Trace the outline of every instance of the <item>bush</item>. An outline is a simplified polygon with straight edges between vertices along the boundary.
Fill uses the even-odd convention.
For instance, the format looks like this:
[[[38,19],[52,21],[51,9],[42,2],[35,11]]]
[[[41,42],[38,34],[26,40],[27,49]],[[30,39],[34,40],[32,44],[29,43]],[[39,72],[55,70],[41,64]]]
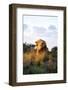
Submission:
[[[47,60],[41,60],[44,62],[40,63],[41,62],[36,63],[32,62],[28,64],[23,64],[23,74],[27,75],[28,74],[37,74],[50,73],[57,73],[57,47],[53,47],[50,52],[49,50],[48,52],[49,54],[47,56]],[[24,43],[23,46],[24,47],[23,50],[24,54],[25,52],[29,52],[33,49],[31,48],[34,48],[34,45],[30,44],[28,44]],[[31,60],[30,59],[30,61],[31,61]],[[34,61],[34,60],[33,59],[33,61]]]

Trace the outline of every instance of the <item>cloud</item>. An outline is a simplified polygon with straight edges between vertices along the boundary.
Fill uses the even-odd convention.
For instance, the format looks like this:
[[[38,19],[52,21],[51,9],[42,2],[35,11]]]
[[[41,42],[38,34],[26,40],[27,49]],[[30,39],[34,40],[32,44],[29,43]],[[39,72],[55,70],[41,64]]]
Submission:
[[[39,30],[39,32],[42,32],[47,29],[45,27],[41,27],[35,26],[33,28],[37,30]]]
[[[50,30],[56,30],[56,27],[53,25],[51,25],[47,28]]]
[[[46,27],[41,27],[35,26],[31,27],[27,25],[26,31],[24,27],[24,35],[25,41],[27,37],[27,41],[30,40],[28,41],[33,41],[33,39],[39,38],[46,39],[44,40],[51,38],[49,39],[57,38],[57,32],[53,31],[49,31],[51,30],[44,28]]]

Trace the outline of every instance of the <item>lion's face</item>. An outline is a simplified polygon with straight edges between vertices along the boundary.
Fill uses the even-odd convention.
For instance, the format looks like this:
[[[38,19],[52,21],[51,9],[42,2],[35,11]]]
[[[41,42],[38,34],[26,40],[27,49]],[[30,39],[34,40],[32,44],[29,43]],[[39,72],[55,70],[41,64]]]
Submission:
[[[43,40],[40,39],[36,41],[35,44],[35,50],[41,51],[39,50],[41,50],[46,46],[46,42]]]

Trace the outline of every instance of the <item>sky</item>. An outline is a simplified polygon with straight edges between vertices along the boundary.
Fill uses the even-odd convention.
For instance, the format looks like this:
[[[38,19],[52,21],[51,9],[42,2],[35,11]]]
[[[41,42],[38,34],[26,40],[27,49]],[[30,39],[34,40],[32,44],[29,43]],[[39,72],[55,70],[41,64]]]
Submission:
[[[57,42],[58,36],[57,37],[58,33],[58,17],[56,16],[45,16],[47,15],[43,16],[39,16],[35,15],[37,16],[33,15],[35,16],[31,15],[24,15],[23,18],[23,30],[24,34],[23,32],[24,44],[25,42],[28,43],[35,44],[35,41],[39,39],[42,39],[46,41],[47,45],[47,46],[49,49],[50,50],[52,49],[50,48],[54,48],[52,47],[57,46]]]

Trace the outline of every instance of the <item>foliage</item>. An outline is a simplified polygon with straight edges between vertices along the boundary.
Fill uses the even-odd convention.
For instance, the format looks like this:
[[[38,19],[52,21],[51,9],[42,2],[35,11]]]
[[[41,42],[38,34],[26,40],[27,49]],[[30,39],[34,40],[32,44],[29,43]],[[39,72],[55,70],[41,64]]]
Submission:
[[[48,57],[50,59],[46,61],[45,59],[43,63],[38,63],[40,62],[36,63],[32,62],[28,64],[23,64],[23,74],[27,75],[28,74],[37,74],[50,73],[57,73],[57,47],[53,47],[50,52],[49,50],[48,53]],[[23,45],[24,48],[23,49],[24,54],[26,52],[30,52],[34,47],[34,45],[25,43]]]
[[[31,51],[32,47],[33,49],[35,45],[31,44],[24,43],[23,46],[24,47],[23,50],[24,53],[27,52]]]

